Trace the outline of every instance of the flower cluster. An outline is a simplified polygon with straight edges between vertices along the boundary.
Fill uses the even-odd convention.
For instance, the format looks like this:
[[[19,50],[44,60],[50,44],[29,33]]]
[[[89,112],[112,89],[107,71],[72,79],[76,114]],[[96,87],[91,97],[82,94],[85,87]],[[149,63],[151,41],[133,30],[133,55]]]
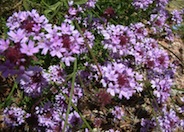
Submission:
[[[107,92],[109,92],[113,97],[114,95],[115,97],[116,93],[121,100],[123,96],[124,97],[127,99],[131,99],[130,98],[133,94],[137,92],[141,92],[143,90],[142,85],[141,83],[138,83],[138,81],[142,82],[142,76],[139,74],[135,72],[130,68],[129,68],[121,63],[112,63],[114,64],[108,63],[107,66],[104,66],[100,69],[102,69],[103,78],[101,82],[102,82],[103,86],[103,87],[107,87]]]
[[[46,78],[47,82],[52,82],[58,84],[62,84],[65,80],[66,73],[65,72],[59,65],[51,65],[50,67],[49,65],[48,72],[47,71],[43,72],[43,76]]]
[[[122,56],[123,54],[124,56],[128,54],[127,50],[129,52],[132,47],[131,43],[135,43],[136,39],[135,41],[135,36],[133,32],[127,27],[120,25],[109,25],[105,28],[107,29],[102,30],[101,33],[104,37],[104,41],[101,42],[104,44],[104,48],[106,48],[112,51],[112,53],[117,53]]]
[[[121,120],[124,115],[124,112],[122,108],[123,107],[115,106],[114,111],[113,109],[112,113],[115,117],[116,118],[120,120]]]
[[[117,122],[121,123],[122,117],[127,113],[123,101],[130,101],[143,95],[150,103],[153,99],[158,106],[162,108],[162,113],[152,117],[150,113],[150,119],[143,119],[138,123],[142,126],[141,131],[148,131],[157,127],[157,120],[162,131],[171,131],[183,125],[184,121],[178,117],[176,112],[172,109],[168,110],[165,105],[171,95],[171,88],[174,83],[173,78],[176,69],[175,65],[171,63],[168,53],[160,48],[158,40],[154,35],[159,35],[166,34],[165,38],[169,40],[173,40],[173,33],[167,20],[172,20],[171,24],[180,24],[182,21],[182,11],[179,12],[175,10],[170,13],[165,9],[169,0],[135,0],[129,5],[135,7],[135,11],[140,10],[145,12],[151,5],[155,7],[153,11],[149,11],[149,20],[145,20],[141,22],[135,22],[125,26],[110,20],[112,20],[116,14],[116,10],[112,7],[105,7],[99,14],[87,15],[89,10],[95,11],[99,6],[94,5],[102,2],[95,0],[89,0],[85,3],[77,6],[74,1],[68,1],[68,10],[64,21],[58,25],[49,23],[46,17],[42,15],[40,16],[36,10],[28,11],[19,11],[10,16],[7,21],[8,30],[6,39],[0,39],[0,68],[1,76],[5,78],[13,77],[20,88],[13,92],[21,91],[22,95],[23,103],[15,102],[18,106],[25,108],[9,107],[5,108],[3,114],[5,123],[10,127],[17,127],[25,124],[36,131],[69,131],[78,131],[82,125],[90,128],[87,122],[78,112],[84,112],[80,107],[79,103],[84,103],[90,106],[83,106],[82,109],[88,108],[92,111],[91,105],[98,109],[109,108],[113,111],[102,110],[102,118],[100,114],[90,114],[90,116],[95,116],[94,127],[101,127],[101,125],[106,123],[107,116],[113,116]],[[36,123],[32,126],[30,122],[33,118]],[[183,113],[183,107],[179,107],[179,113]],[[114,129],[106,128],[107,131],[114,131]],[[91,104],[94,99],[97,105]],[[30,100],[29,105],[23,105]],[[89,91],[91,95],[86,96]],[[85,131],[91,131],[86,128]],[[108,53],[101,53],[103,51]],[[99,59],[103,60],[98,62]]]
[[[142,125],[141,131],[143,132],[151,130],[153,130],[154,127],[157,127],[158,130],[164,132],[170,132],[174,131],[178,128],[181,128],[178,130],[182,130],[183,128],[183,120],[180,120],[176,113],[172,108],[168,109],[165,104],[164,105],[161,111],[162,113],[161,115],[157,117],[153,117],[151,120],[147,119],[142,119],[141,125]]]
[[[153,0],[134,0],[133,3],[133,7],[134,5],[137,9],[141,9],[146,10],[149,6],[149,5],[153,3]]]
[[[44,29],[47,31],[45,40],[39,43],[40,47],[42,50],[42,54],[47,54],[48,50],[52,57],[56,57],[55,56],[59,58],[68,66],[70,66],[70,62],[73,62],[75,59],[74,54],[80,54],[83,49],[82,47],[84,47],[84,40],[78,31],[74,29],[74,25],[73,27],[70,23],[62,23],[60,27],[56,26],[49,26]]]
[[[172,16],[172,21],[173,21],[177,24],[181,24],[183,20],[182,17],[183,12],[182,14],[182,12],[177,10],[174,10],[171,12]]]
[[[45,129],[45,131],[57,131],[57,130],[61,131],[63,130],[66,118],[67,104],[66,100],[67,100],[65,96],[69,97],[69,88],[62,88],[59,90],[63,93],[59,93],[55,95],[55,100],[54,102],[50,102],[50,101],[45,103],[44,106],[37,106],[35,109],[35,113],[37,114],[38,118],[37,120],[39,128],[40,127],[44,127]],[[80,127],[81,126],[83,122],[82,122],[81,118],[78,113],[71,108],[70,111],[67,124],[69,123],[69,124],[73,125],[69,128],[68,124],[67,127],[65,130],[69,131],[72,127],[76,127],[76,126]],[[77,105],[77,101],[83,96],[81,89],[76,86],[74,92],[73,99],[72,97],[72,102]]]
[[[29,117],[31,115],[25,112],[27,111],[22,110],[21,108],[13,107],[7,108],[9,107],[5,108],[3,112],[4,118],[5,125],[6,124],[9,126],[14,126],[12,127],[19,126],[25,123],[25,119]]]
[[[24,73],[28,73],[27,76],[27,78],[25,79],[21,79],[20,82],[20,88],[24,90],[25,93],[29,96],[33,97],[37,97],[41,95],[43,91],[43,89],[45,89],[46,88],[48,83],[44,77],[42,75],[42,69],[39,67],[35,67],[37,66],[28,68],[26,72]]]
[[[168,111],[167,110],[165,106],[162,110],[163,114],[163,116],[160,116],[156,119],[158,119],[158,122],[160,126],[162,131],[165,132],[170,132],[174,131],[178,126],[179,128],[180,122],[180,121],[178,117],[179,116],[177,116],[175,111],[171,109]]]

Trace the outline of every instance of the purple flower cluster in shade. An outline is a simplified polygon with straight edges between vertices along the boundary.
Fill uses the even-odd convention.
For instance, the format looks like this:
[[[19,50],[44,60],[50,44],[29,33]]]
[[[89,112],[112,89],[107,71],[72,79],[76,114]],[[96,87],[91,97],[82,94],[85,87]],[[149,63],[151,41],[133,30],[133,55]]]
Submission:
[[[50,67],[49,65],[48,71],[44,71],[43,74],[43,75],[49,83],[51,83],[62,84],[65,80],[66,73],[65,72],[61,67],[62,66],[56,65],[51,65]]]
[[[162,109],[163,115],[162,115],[158,117],[157,118],[158,122],[160,126],[160,128],[162,131],[163,132],[171,132],[175,130],[181,125],[182,125],[182,120],[180,120],[178,116],[177,116],[175,111],[173,109],[167,110],[166,106],[165,105]],[[183,128],[183,126],[180,127]]]
[[[14,127],[19,126],[25,123],[25,119],[29,117],[31,115],[27,113],[25,113],[27,112],[22,109],[17,107],[13,107],[13,106],[11,107],[6,107],[3,112],[3,116],[4,120],[3,118],[5,124],[11,127]]]
[[[67,86],[63,87],[62,87],[59,89],[63,92],[57,95],[56,96],[56,102],[59,101],[60,102],[61,100],[61,102],[66,101],[66,99],[63,94],[67,95],[69,98],[70,95],[71,83],[68,83]],[[74,88],[74,92],[72,98],[72,102],[77,105],[78,101],[78,99],[82,97],[83,95],[83,91],[79,84],[76,84],[75,82]],[[59,104],[61,103],[57,103]]]
[[[170,0],[155,0],[156,2],[156,6],[160,8],[165,8],[167,4],[168,4]]]
[[[42,129],[41,128],[45,129],[45,131],[62,131],[63,127],[64,127],[64,123],[63,119],[65,119],[65,115],[63,115],[63,111],[62,113],[60,109],[56,109],[59,107],[53,107],[53,104],[50,102],[48,102],[43,105],[45,106],[36,107],[35,110],[36,110],[35,113],[37,114],[38,128]]]
[[[121,108],[123,107],[115,106],[111,113],[113,114],[116,119],[122,120],[122,119],[124,115],[124,110]]]
[[[86,7],[91,8],[95,8],[95,5],[98,0],[88,0],[85,4]]]
[[[174,40],[174,36],[170,27],[166,22],[169,18],[167,12],[166,14],[164,10],[163,13],[161,9],[160,13],[158,9],[158,13],[154,14],[153,13],[150,17],[150,21],[148,21],[148,25],[149,24],[151,25],[151,29],[152,29],[154,34],[159,34],[161,33],[164,34],[162,33],[166,34],[165,37],[167,40],[172,41]]]
[[[170,13],[167,11],[166,6],[168,4],[169,0],[155,0],[156,4],[156,8],[152,11],[152,14],[150,16],[150,20],[146,22],[151,26],[151,30],[152,29],[154,34],[165,34],[165,38],[170,41],[173,41],[174,39],[174,35],[173,35],[171,27],[169,25],[171,24],[171,20],[173,21],[172,23],[181,23],[182,21],[182,10],[181,12],[175,11],[173,11]],[[168,21],[169,19],[169,23]]]
[[[182,12],[177,10],[173,10],[171,13],[172,15],[172,21],[174,21],[177,25],[182,23],[183,21],[182,17],[183,13]]]
[[[132,4],[133,4],[133,7],[134,5],[136,9],[141,9],[146,10],[149,6],[150,5],[155,1],[153,0],[134,0]]]
[[[154,91],[153,93],[157,98],[158,103],[162,103],[167,101],[167,100],[170,95],[171,86],[173,85],[173,82],[171,78],[167,77],[166,77],[162,79],[160,78],[156,78],[151,81],[152,87],[153,89],[154,87]]]
[[[85,4],[80,5],[76,5],[74,1],[72,0],[68,2],[69,7],[68,12],[65,16],[65,20],[68,21],[75,20],[79,23],[81,23],[81,21],[83,21],[81,16],[78,14],[84,13],[87,9],[94,8],[95,8],[95,5],[98,0],[87,0]]]
[[[42,68],[37,66],[33,67],[29,67],[25,73],[27,74],[27,78],[25,79],[20,79],[20,88],[24,90],[25,93],[29,96],[33,97],[37,97],[42,94],[44,88],[45,89],[47,87],[48,83],[46,79],[46,77],[45,79],[42,75]]]
[[[167,18],[168,17],[164,14],[152,14],[150,17],[150,21],[152,25],[155,29],[155,33],[157,28],[157,30],[163,29],[161,28],[165,25]]]
[[[170,0],[134,0],[132,3],[133,6],[137,9],[141,9],[145,10],[151,5],[154,3],[155,3],[157,8],[165,8],[169,1]]]
[[[42,106],[38,106],[35,108],[37,116],[38,116],[38,126],[42,128],[42,127],[45,128],[45,131],[61,131],[63,130],[66,117],[67,105],[68,107],[66,100],[67,102],[67,100],[64,95],[65,95],[69,97],[70,88],[66,87],[67,88],[62,88],[58,91],[62,92],[55,95],[55,99],[54,102],[47,102]],[[72,106],[70,109],[70,113],[68,119],[67,129],[65,130],[70,131],[71,131],[72,127],[74,127],[78,126],[80,128],[83,122],[82,121],[82,120],[77,112],[73,110]],[[76,106],[78,101],[83,95],[82,90],[82,89],[77,86],[79,85],[75,85],[73,99],[72,97],[72,101]],[[70,128],[69,126],[68,124],[70,124]]]
[[[127,99],[131,99],[130,98],[133,94],[137,92],[141,92],[143,90],[142,85],[142,84],[138,82],[142,81],[143,77],[142,75],[134,71],[130,68],[129,68],[125,65],[121,63],[115,63],[117,62],[112,63],[108,62],[106,66],[102,66],[101,69],[103,77],[101,81],[102,85],[107,88],[107,92],[108,92],[113,96],[118,95],[118,96],[121,100],[123,96],[124,97]]]
[[[183,120],[179,119],[179,118],[176,113],[172,108],[168,109],[167,108],[165,104],[164,105],[161,111],[163,113],[158,115],[160,116],[154,117],[151,119],[146,119],[142,118],[141,124],[142,128],[141,127],[141,132],[146,132],[152,130],[156,129],[154,128],[156,127],[158,132],[158,130],[164,132],[172,132],[176,130],[178,128],[180,128],[181,132],[184,129]]]
[[[141,121],[141,126],[142,126],[140,130],[140,132],[145,132],[152,131],[153,128],[157,125],[154,119],[150,119],[152,120],[142,118]]]

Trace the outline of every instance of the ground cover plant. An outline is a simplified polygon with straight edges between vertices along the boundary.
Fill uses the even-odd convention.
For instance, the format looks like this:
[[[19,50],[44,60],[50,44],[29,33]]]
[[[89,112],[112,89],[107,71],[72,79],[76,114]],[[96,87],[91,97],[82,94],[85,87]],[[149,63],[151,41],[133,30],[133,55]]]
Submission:
[[[179,67],[183,69],[184,65],[183,60],[170,50],[167,45],[171,45],[175,38],[176,34],[182,32],[184,10],[168,10],[169,0],[116,0],[112,1],[100,0],[79,0],[69,1],[63,0],[59,1],[41,0],[21,0],[11,9],[2,9],[2,12],[7,12],[7,16],[0,17],[1,21],[0,55],[1,99],[1,105],[0,103],[2,121],[0,131],[7,131],[74,132],[78,131],[93,132],[91,131],[108,132],[139,131],[143,132],[156,131],[168,132],[179,131],[184,131],[184,105],[183,89],[176,86],[175,79],[175,75]],[[163,40],[166,43],[166,47],[162,42]]]

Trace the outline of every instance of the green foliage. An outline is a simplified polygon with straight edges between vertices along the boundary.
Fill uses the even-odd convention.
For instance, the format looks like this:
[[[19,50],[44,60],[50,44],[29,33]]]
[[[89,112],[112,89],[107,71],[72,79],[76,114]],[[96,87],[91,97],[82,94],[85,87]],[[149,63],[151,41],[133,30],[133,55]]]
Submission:
[[[0,36],[2,36],[2,38],[7,38],[7,35],[8,29],[6,25],[6,19],[0,16],[0,22],[1,20],[0,27]]]
[[[6,98],[4,102],[0,103],[0,108],[10,106],[10,104],[12,104],[14,97],[13,99],[13,95],[18,86],[18,85],[15,81],[13,85],[13,86],[7,98]]]
[[[74,4],[79,5],[84,4],[89,0],[74,0]]]

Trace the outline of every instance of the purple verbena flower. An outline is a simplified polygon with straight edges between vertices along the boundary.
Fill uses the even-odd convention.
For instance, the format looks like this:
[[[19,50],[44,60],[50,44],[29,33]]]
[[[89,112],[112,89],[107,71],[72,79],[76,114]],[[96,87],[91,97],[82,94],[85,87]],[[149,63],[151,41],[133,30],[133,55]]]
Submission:
[[[66,75],[65,74],[64,70],[58,65],[51,65],[50,67],[49,65],[48,72],[44,72],[43,75],[47,80],[49,82],[53,82],[57,84],[61,84],[66,80],[64,79]]]
[[[102,73],[103,77],[101,81],[102,85],[105,87],[107,87],[107,92],[108,92],[113,96],[118,95],[121,100],[123,96],[124,97],[127,99],[131,99],[129,98],[137,91],[142,91],[142,84],[137,82],[138,80],[141,81],[142,79],[141,74],[138,78],[138,73],[134,72],[131,68],[129,68],[124,65],[120,63],[116,63],[116,62],[112,64],[110,63],[108,63],[107,66],[104,66],[100,69],[102,69]]]
[[[13,14],[13,15],[8,18],[7,25],[10,29],[11,30],[17,30],[24,29],[27,33],[31,33],[32,31],[32,33],[36,32],[38,33],[41,29],[42,28],[47,24],[48,24],[48,21],[44,15],[40,16],[34,8],[32,11],[19,11],[17,14],[17,12]]]
[[[25,38],[25,30],[21,29],[20,29],[13,31],[11,30],[8,32],[9,38],[16,43],[21,42],[21,40]]]
[[[162,131],[163,132],[170,132],[174,131],[178,126],[179,128],[179,123],[180,121],[178,116],[177,116],[175,111],[171,109],[168,111],[167,112],[167,108],[165,106],[162,110],[163,113],[164,114],[158,117],[157,118]]]
[[[25,93],[29,96],[33,97],[37,97],[42,94],[43,89],[45,89],[46,88],[48,83],[44,77],[42,75],[42,68],[41,68],[37,66],[33,67],[30,67],[25,71],[28,76],[29,74],[29,79],[30,80],[26,81],[22,79],[20,81],[20,85],[21,89],[23,89]]]
[[[8,109],[8,107],[4,109],[3,113],[4,123],[9,126],[12,127],[19,126],[25,123],[25,119],[29,117],[31,115],[27,113],[22,109],[17,107],[9,107]]]
[[[152,29],[154,30],[154,34],[155,33],[163,31],[163,28],[166,22],[167,17],[163,14],[152,14],[150,17],[150,22],[149,20],[148,24],[152,25]]]
[[[149,6],[150,5],[155,1],[153,0],[134,0],[132,4],[133,4],[133,6],[137,9],[141,9],[146,10]]]
[[[72,126],[76,128],[80,128],[81,127],[83,122],[79,114],[75,111],[69,114],[69,119],[68,117],[69,122]]]
[[[104,46],[104,48],[110,50],[112,53],[122,55],[127,55],[132,48],[132,43],[133,45],[136,41],[135,35],[134,35],[133,31],[132,31],[127,27],[120,25],[108,25],[106,29],[101,30],[100,32],[104,37],[104,41],[102,41],[102,43]]]
[[[98,0],[88,0],[85,4],[86,7],[89,8],[95,8],[95,5]]]
[[[42,53],[46,54],[48,51],[49,50],[52,57],[56,56],[62,60],[68,66],[70,66],[70,62],[73,62],[75,59],[74,55],[76,54],[80,54],[87,50],[84,49],[84,40],[83,38],[78,31],[74,29],[74,25],[73,27],[70,23],[65,22],[60,25],[62,26],[56,26],[48,28],[45,30],[49,33],[46,34],[47,39],[45,43],[41,47],[42,49],[46,51],[42,51]],[[44,45],[46,44],[47,45],[46,49],[45,49]]]
[[[156,6],[161,8],[165,8],[166,6],[169,2],[169,0],[156,0]]]
[[[163,80],[159,82],[157,83],[159,84],[154,84],[153,80],[152,83],[154,88],[154,85],[156,89],[154,91],[154,95],[158,98],[158,102],[161,103],[167,101],[167,100],[170,95],[170,87],[171,87],[169,83],[169,85],[167,84],[168,82],[169,81],[165,82],[167,81]]]
[[[141,124],[142,128],[141,126],[140,132],[146,132],[151,131],[156,125],[156,123],[153,119],[149,120],[151,119],[146,119],[142,118],[141,120]]]
[[[116,106],[115,107],[112,112],[112,113],[114,116],[116,118],[120,120],[121,120],[124,115],[124,109],[123,111],[122,107]]]
[[[23,43],[22,45],[21,43],[21,48],[20,49],[21,53],[23,53],[27,55],[28,56],[32,56],[37,53],[39,52],[39,50],[38,46],[35,46],[35,43],[33,41],[29,40],[28,44]]]
[[[173,21],[177,24],[181,24],[182,22],[183,21],[181,12],[177,10],[174,10],[171,12],[172,16],[172,21]]]
[[[145,29],[145,25],[142,23],[137,23],[135,24],[131,24],[130,28],[132,29],[130,30],[133,30],[135,34],[135,35],[139,41],[140,38],[142,40],[143,38],[144,40],[147,35],[148,35],[148,31]]]
[[[0,54],[2,54],[7,48],[8,50],[8,48],[10,44],[10,43],[9,39],[5,40],[4,39],[0,39]]]

